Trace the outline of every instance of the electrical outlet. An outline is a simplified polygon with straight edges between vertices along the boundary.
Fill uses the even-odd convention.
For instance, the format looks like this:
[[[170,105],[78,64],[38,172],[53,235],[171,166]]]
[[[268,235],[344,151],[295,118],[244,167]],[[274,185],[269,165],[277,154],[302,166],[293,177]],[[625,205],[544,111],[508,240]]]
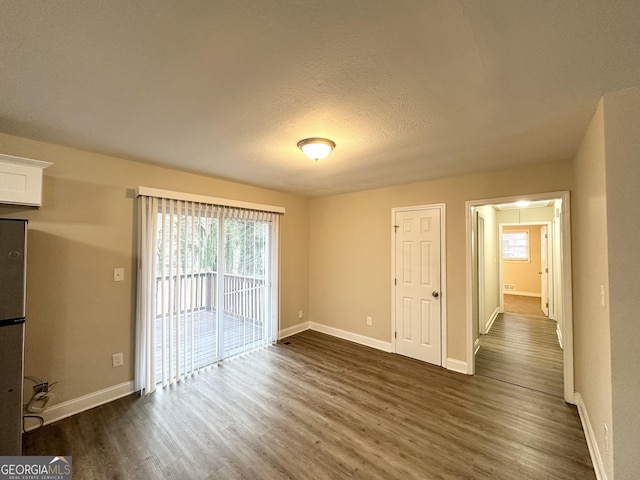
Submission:
[[[123,353],[121,352],[112,355],[112,364],[113,368],[118,367],[123,365]]]
[[[368,326],[371,326],[372,324],[372,318],[371,316],[367,316],[366,318],[366,322]]]
[[[124,281],[124,268],[114,268],[113,273],[113,281],[116,282],[120,281]]]
[[[298,313],[298,319],[303,319],[303,312],[301,309]]]

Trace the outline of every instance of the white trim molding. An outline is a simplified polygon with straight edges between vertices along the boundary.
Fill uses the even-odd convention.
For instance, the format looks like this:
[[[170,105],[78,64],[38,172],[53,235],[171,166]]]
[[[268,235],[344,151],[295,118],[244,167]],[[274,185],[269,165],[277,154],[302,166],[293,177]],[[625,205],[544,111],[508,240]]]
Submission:
[[[392,343],[365,336],[347,331],[314,322],[309,322],[310,329],[316,331],[366,346],[387,352],[392,352]]]
[[[134,381],[129,381],[106,388],[83,396],[54,405],[40,414],[44,421],[44,425],[52,423],[82,412],[110,402],[134,393]],[[25,418],[25,431],[30,431],[36,429],[39,425],[38,420]]]
[[[307,321],[279,330],[279,340],[281,340],[288,337],[302,332],[310,329],[310,323],[311,322]]]
[[[575,392],[573,397],[578,409],[579,416],[582,424],[591,459],[593,464],[597,480],[608,480],[605,470],[604,465],[593,430],[584,401],[579,392]]]
[[[560,348],[564,350],[562,334],[562,332],[560,328],[560,326],[558,323],[556,330],[557,337]]]
[[[485,328],[486,333],[488,334],[498,316],[501,312],[499,307],[496,307],[496,308],[489,319],[486,323]]]
[[[471,374],[468,370],[468,363],[466,362],[451,358],[447,358],[446,363],[446,368],[454,372],[464,374]]]
[[[476,355],[479,350],[481,345],[480,344],[480,340],[481,339],[477,338],[474,343],[474,355]]]

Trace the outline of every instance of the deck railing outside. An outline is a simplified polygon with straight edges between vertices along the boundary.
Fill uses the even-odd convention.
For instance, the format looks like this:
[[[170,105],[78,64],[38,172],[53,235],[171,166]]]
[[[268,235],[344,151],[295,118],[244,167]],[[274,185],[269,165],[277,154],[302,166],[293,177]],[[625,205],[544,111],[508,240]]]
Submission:
[[[205,310],[209,311],[216,310],[218,306],[218,273],[214,271],[168,276],[157,276],[156,281],[156,312],[162,312],[187,313]],[[264,321],[265,307],[265,287],[266,283],[264,279],[248,276],[229,274],[224,274],[223,314],[241,319],[249,319],[260,322]]]
[[[184,352],[185,358],[190,358],[192,348],[196,356],[195,361],[197,369],[211,364],[225,356],[230,356],[250,349],[264,338],[265,305],[266,283],[264,279],[247,276],[228,274],[224,275],[222,352],[218,352],[218,342],[219,328],[217,321],[218,299],[218,272],[211,271],[199,273],[156,277],[156,312],[166,312],[156,315],[156,381],[160,381],[163,357],[162,340],[163,327],[171,331],[165,334],[175,336],[178,330],[194,335],[192,342],[188,342]],[[164,354],[175,361],[175,353],[165,349]],[[193,325],[185,330],[185,325]]]

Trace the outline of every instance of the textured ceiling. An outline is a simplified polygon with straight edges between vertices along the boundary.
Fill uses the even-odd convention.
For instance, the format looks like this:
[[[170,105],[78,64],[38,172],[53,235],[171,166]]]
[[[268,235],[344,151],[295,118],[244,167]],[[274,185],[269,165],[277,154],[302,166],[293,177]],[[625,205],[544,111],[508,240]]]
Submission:
[[[265,0],[183,0],[167,1],[115,0],[15,1],[0,1],[0,128],[2,132],[147,162],[180,168],[308,196],[325,195],[476,172],[510,165],[572,158],[599,99],[606,92],[640,85],[640,1],[636,0],[351,0]],[[336,151],[316,165],[295,148],[298,139],[322,135],[337,142]]]

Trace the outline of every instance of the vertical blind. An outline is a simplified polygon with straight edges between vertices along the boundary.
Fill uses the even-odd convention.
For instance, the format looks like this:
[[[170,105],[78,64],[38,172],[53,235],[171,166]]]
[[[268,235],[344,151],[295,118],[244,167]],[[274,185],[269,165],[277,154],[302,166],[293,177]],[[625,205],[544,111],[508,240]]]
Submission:
[[[144,394],[152,393],[158,385],[169,385],[223,359],[271,344],[277,339],[278,317],[278,243],[279,213],[151,196],[139,195],[139,251],[135,387]]]

